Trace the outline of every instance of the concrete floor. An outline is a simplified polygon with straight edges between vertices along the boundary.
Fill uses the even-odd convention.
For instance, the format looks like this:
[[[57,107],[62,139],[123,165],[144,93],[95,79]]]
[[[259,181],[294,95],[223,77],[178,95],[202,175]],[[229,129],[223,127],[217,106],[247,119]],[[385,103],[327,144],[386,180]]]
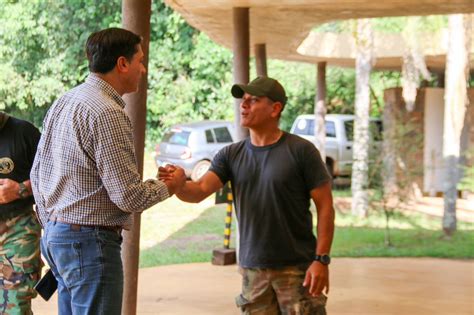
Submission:
[[[384,314],[431,315],[474,315],[474,260],[465,260],[394,258],[335,258],[331,265],[331,287],[327,309],[329,315],[348,314],[380,315]],[[235,265],[226,267],[214,266],[208,263],[199,263],[139,269],[138,314],[181,315],[235,315],[240,314],[234,303],[234,297],[240,293],[240,276]],[[38,315],[50,315],[57,314],[56,295],[48,303],[37,297],[33,303],[34,313]]]

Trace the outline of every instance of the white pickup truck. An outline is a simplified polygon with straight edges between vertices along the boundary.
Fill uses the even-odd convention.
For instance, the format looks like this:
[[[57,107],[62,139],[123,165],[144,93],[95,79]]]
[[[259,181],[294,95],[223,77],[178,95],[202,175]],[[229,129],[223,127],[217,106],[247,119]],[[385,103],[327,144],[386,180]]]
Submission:
[[[333,177],[344,176],[350,176],[352,164],[353,130],[355,115],[331,114],[325,115],[326,139],[325,147],[326,153],[326,164],[330,172]],[[293,124],[290,132],[315,143],[314,128],[315,122],[314,115],[301,115],[297,117]],[[373,156],[374,152],[380,152],[382,136],[382,123],[380,119],[376,118],[370,118],[370,147],[369,156]]]

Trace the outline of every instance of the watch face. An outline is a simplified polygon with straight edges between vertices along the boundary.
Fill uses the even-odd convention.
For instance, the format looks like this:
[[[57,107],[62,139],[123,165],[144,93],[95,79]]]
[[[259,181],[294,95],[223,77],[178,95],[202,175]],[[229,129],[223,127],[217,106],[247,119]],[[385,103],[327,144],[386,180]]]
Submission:
[[[321,264],[326,265],[330,264],[331,259],[329,255],[316,255],[315,260],[320,262]]]
[[[20,183],[19,186],[19,194],[21,198],[26,198],[28,193],[27,187],[22,183]]]
[[[322,255],[320,259],[321,263],[327,265],[329,264],[331,259],[330,258],[328,255]]]

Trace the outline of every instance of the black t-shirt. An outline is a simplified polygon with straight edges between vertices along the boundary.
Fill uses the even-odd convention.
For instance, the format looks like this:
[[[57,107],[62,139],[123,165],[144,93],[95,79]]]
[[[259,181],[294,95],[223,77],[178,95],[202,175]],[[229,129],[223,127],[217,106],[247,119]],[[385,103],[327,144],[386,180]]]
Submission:
[[[316,240],[313,232],[312,219],[310,208],[310,191],[328,181],[330,177],[318,151],[312,143],[295,135],[284,133],[278,142],[268,146],[258,147],[252,145],[249,138],[245,140],[228,146],[219,151],[212,163],[210,170],[216,174],[224,184],[230,180],[234,197],[239,227],[240,237],[239,259],[241,267],[248,268],[271,268],[302,264],[313,261],[316,247]]]
[[[0,178],[8,178],[18,182],[22,182],[29,179],[31,169],[40,137],[40,133],[37,128],[28,122],[13,117],[9,117],[4,127],[0,131]],[[23,213],[30,210],[34,201],[33,196],[25,199],[18,199],[12,202],[0,206],[0,219]]]

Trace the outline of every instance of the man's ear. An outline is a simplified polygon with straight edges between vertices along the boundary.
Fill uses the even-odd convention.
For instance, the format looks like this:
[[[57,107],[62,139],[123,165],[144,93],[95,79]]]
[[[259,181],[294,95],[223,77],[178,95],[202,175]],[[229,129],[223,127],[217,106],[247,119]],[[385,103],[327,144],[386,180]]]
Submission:
[[[117,60],[116,65],[119,72],[119,73],[128,72],[129,64],[129,62],[126,57],[122,56],[120,56]]]
[[[278,101],[273,103],[273,109],[272,116],[275,117],[279,117],[283,109],[283,106],[281,102]]]

